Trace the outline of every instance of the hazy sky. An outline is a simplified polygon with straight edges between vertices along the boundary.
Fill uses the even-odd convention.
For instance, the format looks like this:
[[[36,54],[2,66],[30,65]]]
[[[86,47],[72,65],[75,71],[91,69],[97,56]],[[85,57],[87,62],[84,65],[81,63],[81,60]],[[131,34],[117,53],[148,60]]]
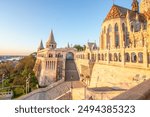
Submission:
[[[112,0],[0,0],[0,55],[5,54],[28,54],[36,51],[41,39],[43,40],[44,47],[50,32],[52,28],[53,30],[55,39],[57,43],[58,47],[65,47],[69,41],[70,44],[79,44],[84,45],[88,40],[99,43],[100,28],[104,18],[105,18],[113,3]],[[115,4],[129,8],[131,7],[132,0],[115,0]]]

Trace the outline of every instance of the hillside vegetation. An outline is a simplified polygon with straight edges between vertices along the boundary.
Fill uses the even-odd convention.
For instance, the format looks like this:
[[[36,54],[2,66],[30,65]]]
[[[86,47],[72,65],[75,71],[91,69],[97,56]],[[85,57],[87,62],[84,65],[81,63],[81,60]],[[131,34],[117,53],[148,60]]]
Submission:
[[[3,91],[9,89],[10,89],[13,91],[14,95],[13,99],[14,98],[16,98],[20,96],[25,94],[26,90],[26,80],[29,76],[30,73],[30,91],[31,91],[37,88],[37,83],[38,85],[37,79],[36,79],[34,74],[33,69],[35,63],[35,59],[36,60],[34,56],[30,55],[23,58],[23,59],[17,62],[11,61],[13,62],[9,62],[1,63],[0,66],[0,80],[2,79],[2,75],[5,74],[3,85],[4,88]],[[2,83],[0,83],[0,88],[2,87]]]

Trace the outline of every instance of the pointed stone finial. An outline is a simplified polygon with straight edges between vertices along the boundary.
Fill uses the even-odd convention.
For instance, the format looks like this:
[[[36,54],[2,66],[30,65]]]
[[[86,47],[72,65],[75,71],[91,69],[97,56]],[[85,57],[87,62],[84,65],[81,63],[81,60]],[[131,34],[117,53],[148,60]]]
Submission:
[[[70,48],[69,41],[67,47]]]
[[[133,0],[132,5],[132,11],[137,12],[139,12],[139,2],[137,0]]]
[[[127,12],[126,18],[129,19],[130,19],[130,14],[128,9]]]
[[[139,21],[139,16],[137,12],[136,15],[136,21]]]

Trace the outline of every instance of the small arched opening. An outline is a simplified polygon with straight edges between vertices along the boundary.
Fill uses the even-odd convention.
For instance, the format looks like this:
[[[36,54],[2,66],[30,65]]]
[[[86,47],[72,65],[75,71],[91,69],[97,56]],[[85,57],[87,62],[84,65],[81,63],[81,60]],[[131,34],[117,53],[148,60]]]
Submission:
[[[130,62],[130,57],[129,53],[125,53],[125,62]]]
[[[118,58],[117,53],[114,53],[114,61],[118,61]]]
[[[137,58],[136,53],[132,52],[134,53],[131,53],[131,60],[134,64],[135,63],[137,62]]]
[[[144,53],[140,52],[138,54],[138,61],[139,63],[143,63],[143,54]]]
[[[74,54],[72,52],[68,52],[66,55],[66,59],[69,60],[74,60]]]
[[[112,61],[112,54],[110,52],[109,56],[109,60]]]

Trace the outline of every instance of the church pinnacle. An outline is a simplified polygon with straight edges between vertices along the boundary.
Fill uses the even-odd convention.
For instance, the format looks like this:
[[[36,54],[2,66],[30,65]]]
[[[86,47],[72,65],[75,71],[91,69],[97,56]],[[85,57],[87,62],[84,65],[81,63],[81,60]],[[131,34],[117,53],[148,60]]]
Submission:
[[[46,44],[46,48],[55,49],[57,44],[56,44],[53,33],[53,31],[52,29],[50,35]]]
[[[42,39],[38,48],[38,51],[44,49],[44,48],[43,44]]]
[[[139,2],[137,0],[133,0],[132,5],[132,11],[137,12],[139,12]]]

